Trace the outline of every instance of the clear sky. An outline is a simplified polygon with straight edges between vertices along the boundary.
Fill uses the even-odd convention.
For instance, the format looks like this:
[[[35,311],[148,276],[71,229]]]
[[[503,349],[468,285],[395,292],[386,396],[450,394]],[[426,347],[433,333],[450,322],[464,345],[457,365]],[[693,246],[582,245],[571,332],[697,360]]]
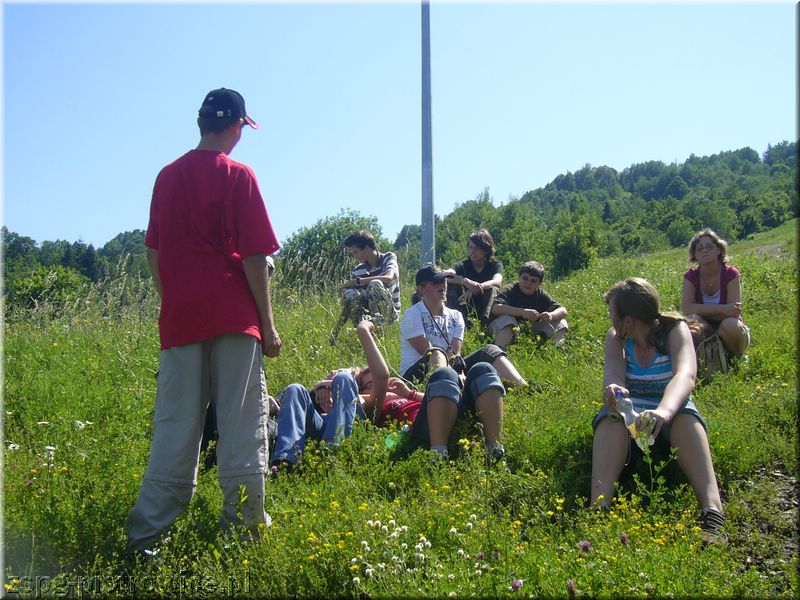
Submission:
[[[103,245],[121,231],[146,228],[152,182],[161,167],[197,144],[196,114],[206,92],[221,85],[241,92],[260,130],[247,130],[231,156],[254,167],[279,238],[284,242],[292,233],[346,207],[377,218],[385,236],[393,240],[403,225],[420,222],[421,162],[420,3],[224,4],[3,3],[3,224],[38,241],[63,239]],[[648,160],[682,163],[690,154],[703,155],[750,146],[761,154],[770,143],[796,139],[796,8],[791,1],[766,4],[649,4],[449,3],[431,2],[433,180],[435,212],[442,216],[487,188],[498,205],[587,164],[622,168]]]

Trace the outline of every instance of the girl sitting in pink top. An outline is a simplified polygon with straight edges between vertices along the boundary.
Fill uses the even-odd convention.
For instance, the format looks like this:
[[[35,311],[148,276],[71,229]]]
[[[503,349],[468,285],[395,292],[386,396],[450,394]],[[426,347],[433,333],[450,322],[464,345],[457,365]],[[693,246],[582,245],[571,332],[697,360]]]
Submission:
[[[694,235],[688,246],[689,262],[696,262],[697,266],[686,271],[684,275],[682,295],[682,312],[691,319],[695,319],[703,325],[706,334],[716,332],[729,354],[738,357],[744,354],[750,343],[750,330],[744,323],[742,318],[741,275],[737,268],[726,264],[727,258],[727,242],[719,237],[711,228],[705,228]]]

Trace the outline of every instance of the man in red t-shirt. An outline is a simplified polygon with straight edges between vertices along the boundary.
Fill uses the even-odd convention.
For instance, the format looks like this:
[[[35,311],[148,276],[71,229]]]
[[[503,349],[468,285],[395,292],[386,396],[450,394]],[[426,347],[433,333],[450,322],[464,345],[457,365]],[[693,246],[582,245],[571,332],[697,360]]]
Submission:
[[[152,275],[161,299],[159,323],[161,350],[151,452],[137,502],[127,517],[128,551],[146,557],[172,522],[187,507],[196,487],[200,444],[207,407],[212,397],[216,405],[219,434],[217,453],[219,480],[225,497],[219,525],[225,528],[245,526],[247,538],[258,539],[261,528],[271,522],[264,509],[264,478],[268,463],[267,430],[268,404],[261,356],[276,357],[282,345],[272,318],[267,257],[280,248],[254,174],[249,167],[228,158],[246,126],[259,127],[246,113],[244,99],[235,91],[223,88],[207,93],[197,117],[201,135],[198,146],[162,169],[154,185],[145,243]]]

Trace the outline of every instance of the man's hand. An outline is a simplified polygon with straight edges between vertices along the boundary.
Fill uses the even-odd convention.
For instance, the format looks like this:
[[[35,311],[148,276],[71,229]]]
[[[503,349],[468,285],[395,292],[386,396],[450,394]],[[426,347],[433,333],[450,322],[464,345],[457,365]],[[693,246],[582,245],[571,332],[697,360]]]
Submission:
[[[264,356],[272,358],[279,356],[282,343],[276,330],[274,328],[263,331],[262,337],[262,349]]]
[[[522,317],[530,321],[534,321],[538,320],[540,316],[539,312],[533,309],[524,309],[523,312]]]
[[[548,312],[541,312],[540,314],[539,312],[538,320],[542,322],[550,322],[552,319],[552,314]]]
[[[408,398],[411,392],[411,388],[402,380],[398,378],[393,377],[389,379],[387,386],[387,391],[396,395],[402,398]]]

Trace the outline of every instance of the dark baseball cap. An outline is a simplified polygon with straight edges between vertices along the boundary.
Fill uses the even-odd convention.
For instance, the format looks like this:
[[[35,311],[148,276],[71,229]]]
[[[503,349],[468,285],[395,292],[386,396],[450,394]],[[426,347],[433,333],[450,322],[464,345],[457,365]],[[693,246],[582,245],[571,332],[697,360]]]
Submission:
[[[257,129],[259,125],[246,114],[245,102],[242,96],[236,91],[224,88],[220,88],[209,92],[206,96],[198,113],[200,117],[207,118],[240,118],[252,128]]]
[[[430,282],[438,282],[448,278],[452,277],[452,274],[448,272],[444,272],[438,267],[431,265],[426,265],[417,271],[415,279],[417,286]]]

